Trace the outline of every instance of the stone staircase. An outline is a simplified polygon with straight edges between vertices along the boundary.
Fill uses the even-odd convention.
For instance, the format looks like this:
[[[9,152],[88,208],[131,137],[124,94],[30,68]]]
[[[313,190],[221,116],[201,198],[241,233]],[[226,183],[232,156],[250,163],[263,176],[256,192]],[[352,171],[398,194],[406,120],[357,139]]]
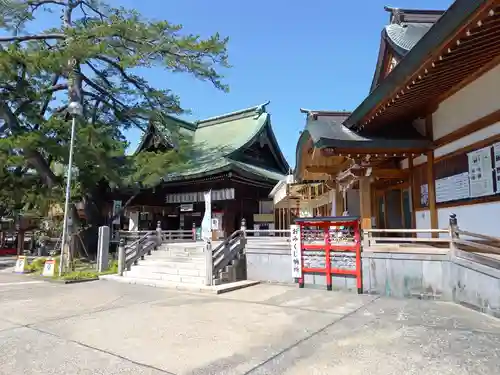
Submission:
[[[173,284],[186,285],[201,286],[206,284],[206,277],[205,254],[203,250],[203,243],[172,243],[161,245],[158,250],[152,252],[150,256],[146,256],[143,260],[138,260],[137,265],[132,265],[130,270],[124,272],[123,277],[130,282],[136,281],[136,283],[145,284],[149,285],[153,283],[158,286],[170,286],[161,284]]]
[[[117,275],[105,275],[99,278],[106,280],[111,280],[126,283],[195,291],[214,291],[218,293],[223,286],[226,291],[232,288],[229,284],[235,285],[239,283],[243,287],[251,285],[246,281],[246,261],[244,251],[246,240],[242,231],[237,231],[223,241],[212,242],[210,253],[206,253],[203,242],[163,242],[158,247],[159,237],[151,233],[146,233],[139,239],[128,245],[120,243],[118,260],[119,268]]]

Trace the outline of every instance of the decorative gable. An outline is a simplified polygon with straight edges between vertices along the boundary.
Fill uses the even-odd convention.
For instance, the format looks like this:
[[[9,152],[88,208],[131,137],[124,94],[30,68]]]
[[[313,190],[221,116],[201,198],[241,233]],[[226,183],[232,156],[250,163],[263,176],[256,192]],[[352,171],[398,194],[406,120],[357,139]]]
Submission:
[[[385,10],[390,13],[389,24],[385,26],[382,32],[379,54],[370,92],[374,90],[380,83],[397,65],[401,60],[417,43],[428,31],[444,12],[433,10],[416,10],[385,7]]]

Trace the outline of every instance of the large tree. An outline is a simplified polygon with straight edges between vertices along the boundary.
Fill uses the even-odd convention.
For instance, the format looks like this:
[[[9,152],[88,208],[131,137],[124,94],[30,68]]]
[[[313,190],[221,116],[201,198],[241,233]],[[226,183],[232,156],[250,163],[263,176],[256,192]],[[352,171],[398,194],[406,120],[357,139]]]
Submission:
[[[70,119],[66,111],[70,102],[80,102],[84,109],[84,115],[78,121],[75,145],[74,164],[77,171],[73,191],[75,199],[85,202],[85,212],[91,226],[103,225],[104,219],[101,213],[105,192],[114,186],[120,187],[138,181],[154,184],[161,175],[173,168],[181,168],[189,156],[189,143],[173,129],[168,129],[178,146],[175,152],[141,154],[137,157],[124,157],[127,142],[124,132],[133,126],[145,130],[149,121],[153,121],[159,126],[166,126],[165,115],[184,113],[178,98],[171,90],[156,88],[139,74],[146,69],[153,68],[172,73],[184,73],[211,83],[219,90],[228,90],[221,80],[220,68],[228,67],[226,46],[228,41],[217,34],[206,38],[183,32],[182,26],[163,21],[147,20],[134,10],[111,6],[97,0],[4,0],[0,2],[0,141],[0,159],[5,163],[0,175],[0,184],[11,186],[18,184],[19,190],[11,203],[23,206],[25,200],[38,201],[33,197],[63,196],[64,173],[57,173],[56,168],[68,164],[68,148],[70,136]],[[56,21],[48,28],[40,31],[34,28],[40,19]],[[0,204],[9,204],[7,195]],[[53,17],[59,12],[60,18]]]

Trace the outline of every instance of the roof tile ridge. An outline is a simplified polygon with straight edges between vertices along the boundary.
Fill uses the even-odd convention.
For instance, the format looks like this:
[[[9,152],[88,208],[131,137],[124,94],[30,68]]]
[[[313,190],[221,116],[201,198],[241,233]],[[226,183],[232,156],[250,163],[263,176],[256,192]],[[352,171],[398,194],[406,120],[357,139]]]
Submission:
[[[256,117],[254,118],[258,118],[261,114],[266,112],[266,106],[271,102],[269,101],[259,105],[228,113],[208,118],[201,120],[195,121],[195,125],[202,125],[205,123],[211,122],[228,119],[235,116],[243,114],[248,112],[250,114],[255,112]]]

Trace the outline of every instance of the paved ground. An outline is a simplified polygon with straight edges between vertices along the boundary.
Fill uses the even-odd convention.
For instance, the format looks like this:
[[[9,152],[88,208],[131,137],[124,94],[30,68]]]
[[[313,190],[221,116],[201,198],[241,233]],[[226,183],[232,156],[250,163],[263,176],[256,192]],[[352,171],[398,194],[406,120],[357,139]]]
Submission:
[[[261,285],[220,296],[187,294],[147,287],[102,281],[68,286],[31,280],[27,277],[0,271],[0,374],[155,374],[275,374],[296,375],[333,374],[337,375],[440,374],[500,374],[500,321],[452,304],[409,300],[398,300],[273,285]]]

